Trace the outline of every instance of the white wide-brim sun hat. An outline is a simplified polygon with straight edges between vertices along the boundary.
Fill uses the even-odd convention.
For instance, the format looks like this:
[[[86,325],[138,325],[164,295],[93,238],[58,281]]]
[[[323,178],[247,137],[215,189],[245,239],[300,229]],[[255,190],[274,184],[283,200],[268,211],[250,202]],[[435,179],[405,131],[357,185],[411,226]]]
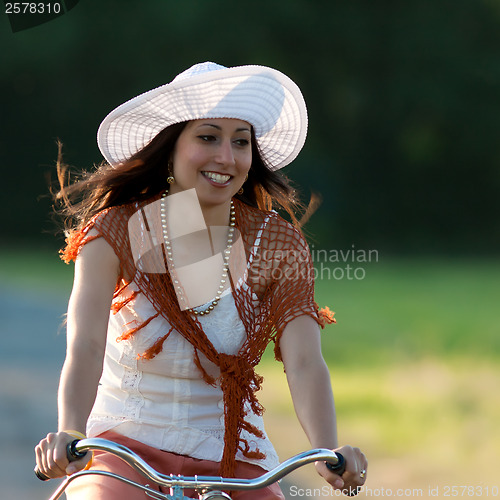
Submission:
[[[197,119],[214,118],[234,118],[248,122],[253,126],[261,154],[268,167],[273,170],[278,170],[294,160],[304,145],[307,132],[307,110],[301,91],[291,79],[282,73],[269,67],[254,65],[225,67],[209,61],[195,65],[180,74],[171,82],[135,97],[119,106],[106,116],[99,128],[97,136],[98,145],[105,159],[112,165],[119,165],[144,147],[163,129],[173,124]]]

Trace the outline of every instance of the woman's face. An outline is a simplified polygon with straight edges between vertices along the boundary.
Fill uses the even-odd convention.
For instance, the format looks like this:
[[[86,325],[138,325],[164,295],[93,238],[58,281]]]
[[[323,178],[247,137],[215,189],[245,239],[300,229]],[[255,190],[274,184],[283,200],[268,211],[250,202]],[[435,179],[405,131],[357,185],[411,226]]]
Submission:
[[[169,188],[169,193],[174,194],[189,189],[195,188],[201,205],[206,206],[227,203],[238,191],[242,187],[252,163],[251,126],[243,120],[222,118],[224,119],[202,119],[189,122],[183,130],[178,139],[172,156],[173,174],[175,181]]]

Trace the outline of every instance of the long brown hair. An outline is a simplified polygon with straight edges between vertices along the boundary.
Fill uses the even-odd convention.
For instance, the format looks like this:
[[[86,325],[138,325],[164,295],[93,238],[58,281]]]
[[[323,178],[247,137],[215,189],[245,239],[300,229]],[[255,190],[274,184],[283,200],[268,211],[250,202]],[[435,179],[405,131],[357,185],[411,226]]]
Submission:
[[[56,211],[66,218],[66,230],[84,226],[94,215],[107,208],[137,201],[144,201],[168,189],[167,176],[167,165],[175,146],[177,140],[188,122],[183,122],[166,127],[159,133],[144,148],[116,167],[104,162],[93,172],[82,172],[73,183],[69,168],[62,160],[62,144],[58,143],[57,175],[59,184],[58,190],[53,193],[57,206]],[[308,217],[309,207],[300,221],[298,215],[304,208],[288,178],[280,172],[273,171],[267,167],[260,151],[252,128],[252,164],[242,193],[234,196],[247,204],[263,210],[282,209],[288,214],[294,226],[299,228]]]

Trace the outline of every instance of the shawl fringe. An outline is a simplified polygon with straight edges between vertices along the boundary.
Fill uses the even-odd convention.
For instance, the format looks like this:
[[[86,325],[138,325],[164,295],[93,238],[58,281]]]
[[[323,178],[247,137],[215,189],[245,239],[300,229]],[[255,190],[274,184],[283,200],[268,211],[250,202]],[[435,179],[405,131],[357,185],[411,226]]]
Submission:
[[[165,335],[161,337],[149,348],[142,354],[138,355],[137,358],[139,360],[149,360],[153,358],[162,351],[164,341],[167,339],[173,330],[172,326],[169,331]]]
[[[122,300],[113,302],[112,307],[111,305],[111,310],[113,314],[116,314],[124,307],[130,302],[136,298],[136,296],[141,292],[137,291],[133,291],[130,296]],[[115,292],[114,296],[118,297],[119,296],[122,289],[126,287],[126,284],[119,289]]]
[[[240,437],[242,429],[259,438],[263,438],[263,432],[245,420],[245,401],[248,401],[253,411],[259,415],[263,414],[263,408],[255,394],[261,387],[264,378],[257,374],[254,367],[242,357],[220,353],[219,358],[221,373],[220,380],[224,398],[224,413],[226,429],[231,428],[237,429],[237,433],[226,434],[223,455],[220,472],[222,476],[233,477],[235,470],[235,456],[238,449],[242,451],[243,455],[248,458],[265,458],[264,454],[258,449],[251,451],[248,441]],[[235,407],[240,411],[231,411]]]
[[[318,311],[318,322],[323,329],[327,324],[337,323],[335,322],[337,322],[335,318],[334,317],[335,312],[331,311],[328,306],[325,306]]]
[[[79,230],[71,231],[65,240],[65,247],[59,251],[61,259],[68,265],[71,261],[75,261],[82,247],[87,243],[102,236],[99,234],[91,236],[88,236],[87,232],[84,228],[83,230]]]
[[[140,330],[149,324],[149,323],[160,315],[160,313],[158,312],[139,325],[133,328],[128,330],[121,335],[116,339],[118,343],[119,342],[126,340],[127,340]],[[162,351],[160,349],[158,352]],[[149,358],[147,359],[151,359],[153,358]]]

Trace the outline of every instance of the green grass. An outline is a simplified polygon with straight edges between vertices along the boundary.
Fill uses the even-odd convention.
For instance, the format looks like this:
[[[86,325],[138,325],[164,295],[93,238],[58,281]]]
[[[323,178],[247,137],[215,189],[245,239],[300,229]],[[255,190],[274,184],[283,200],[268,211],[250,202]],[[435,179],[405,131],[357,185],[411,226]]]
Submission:
[[[6,286],[17,289],[29,288],[36,291],[43,291],[49,293],[55,293],[68,295],[71,289],[73,276],[73,265],[67,265],[60,260],[57,251],[53,251],[42,248],[0,248],[0,286]]]
[[[497,396],[500,385],[500,369],[494,364],[473,362],[464,358],[460,363],[430,358],[407,364],[353,368],[349,370],[331,366],[332,382],[335,396],[340,443],[360,446],[370,460],[370,487],[418,487],[428,490],[428,486],[458,484],[494,486],[500,455],[500,402]],[[283,376],[278,366],[267,363],[262,367],[265,383],[262,400],[266,410],[266,426],[282,457],[289,456],[309,446],[296,420]],[[302,483],[318,484],[317,477],[310,471],[299,477]]]
[[[332,363],[357,366],[361,363],[394,364],[410,362],[430,356],[449,359],[463,356],[494,360],[500,358],[500,326],[499,322],[500,286],[500,261],[472,260],[394,260],[372,263],[365,267],[365,277],[361,280],[317,280],[316,295],[319,305],[328,305],[336,312],[337,324],[326,328],[323,338],[325,357]]]

